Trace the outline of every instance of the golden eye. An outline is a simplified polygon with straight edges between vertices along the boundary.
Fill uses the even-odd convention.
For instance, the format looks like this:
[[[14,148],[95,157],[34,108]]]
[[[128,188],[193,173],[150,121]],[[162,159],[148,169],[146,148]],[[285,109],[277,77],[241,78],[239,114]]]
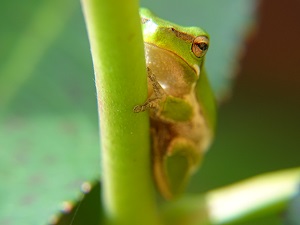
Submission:
[[[208,49],[209,45],[209,41],[207,37],[205,36],[200,36],[196,37],[193,41],[192,48],[192,50],[195,56],[199,58],[204,56],[206,53]]]

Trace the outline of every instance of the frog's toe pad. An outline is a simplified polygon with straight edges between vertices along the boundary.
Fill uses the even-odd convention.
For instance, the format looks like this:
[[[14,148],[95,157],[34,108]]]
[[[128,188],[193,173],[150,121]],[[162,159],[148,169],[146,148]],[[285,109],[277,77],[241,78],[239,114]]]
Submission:
[[[138,113],[146,110],[143,108],[146,108],[142,105],[138,105],[136,106],[135,106],[133,110],[135,112],[133,113]]]

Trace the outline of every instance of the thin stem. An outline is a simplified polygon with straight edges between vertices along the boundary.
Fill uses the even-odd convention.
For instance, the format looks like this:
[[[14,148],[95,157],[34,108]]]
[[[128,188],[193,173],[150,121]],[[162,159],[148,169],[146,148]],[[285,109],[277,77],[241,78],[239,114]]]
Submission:
[[[152,225],[159,224],[158,220],[153,182],[151,174],[149,139],[149,122],[147,113],[133,113],[133,107],[142,103],[147,99],[147,87],[146,72],[140,18],[138,12],[139,2],[135,0],[108,1],[104,0],[82,0],[82,4],[88,31],[94,66],[97,91],[101,133],[101,145],[103,197],[105,212],[109,223],[121,225]]]
[[[214,225],[215,224],[235,224],[236,222],[263,215],[271,214],[282,211],[293,196],[296,194],[300,179],[300,168],[296,168],[277,172],[274,172],[254,177],[230,186],[212,191],[207,194],[207,201],[210,212],[210,217]]]
[[[166,204],[164,207],[164,214],[169,224],[175,225],[184,224],[192,225],[207,224],[219,225],[224,224],[234,224],[254,218],[258,218],[262,215],[271,215],[279,212],[285,209],[289,201],[297,192],[300,179],[300,168],[295,168],[282,171],[269,173],[251,178],[226,187],[210,191],[204,195],[192,196],[186,196],[171,204]]]

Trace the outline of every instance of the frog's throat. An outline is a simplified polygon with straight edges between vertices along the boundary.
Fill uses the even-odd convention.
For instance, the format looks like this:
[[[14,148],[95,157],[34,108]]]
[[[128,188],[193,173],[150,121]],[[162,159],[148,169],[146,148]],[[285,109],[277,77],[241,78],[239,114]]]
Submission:
[[[199,65],[195,64],[191,66],[191,65],[186,62],[186,60],[185,60],[180,56],[174,52],[167,49],[163,49],[163,50],[164,50],[171,53],[172,54],[176,55],[179,58],[189,67],[195,72],[198,78],[199,78],[200,74],[200,69]],[[146,42],[144,42],[150,45],[152,45],[160,49],[162,49],[161,47],[158,46],[152,43]]]

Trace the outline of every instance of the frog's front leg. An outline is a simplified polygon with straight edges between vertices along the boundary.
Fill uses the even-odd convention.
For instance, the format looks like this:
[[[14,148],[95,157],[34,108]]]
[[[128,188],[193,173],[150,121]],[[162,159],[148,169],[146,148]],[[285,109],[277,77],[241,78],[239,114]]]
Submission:
[[[147,67],[147,72],[148,78],[153,88],[154,96],[147,99],[146,102],[141,105],[138,105],[134,107],[133,111],[136,113],[146,111],[147,109],[154,108],[155,109],[159,108],[159,104],[162,100],[162,99],[166,97],[166,93],[165,92],[159,83],[149,67]]]

